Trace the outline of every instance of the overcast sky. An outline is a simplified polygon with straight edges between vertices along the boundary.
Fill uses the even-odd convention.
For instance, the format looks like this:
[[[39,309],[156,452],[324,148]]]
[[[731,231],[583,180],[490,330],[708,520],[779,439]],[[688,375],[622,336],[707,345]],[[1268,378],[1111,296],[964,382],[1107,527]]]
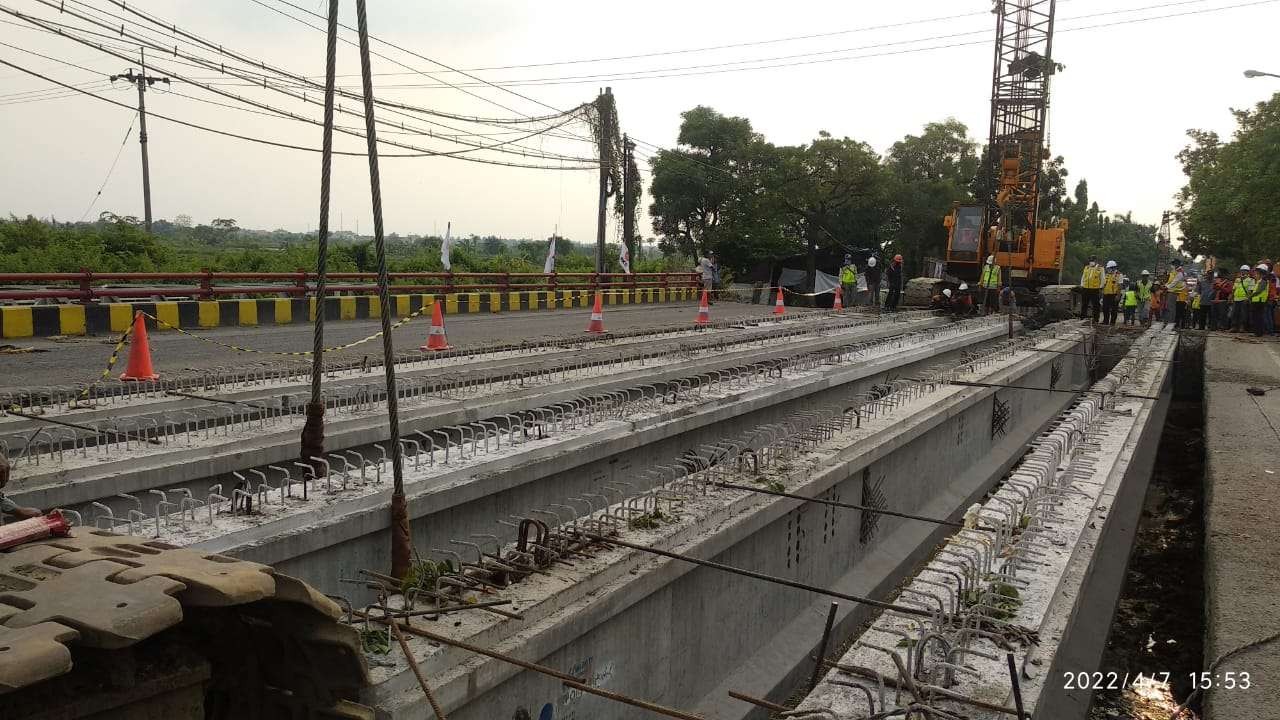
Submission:
[[[775,144],[805,143],[821,130],[866,141],[879,152],[930,121],[956,116],[984,141],[988,121],[993,27],[989,0],[912,0],[894,3],[859,0],[582,2],[369,0],[371,33],[454,68],[488,68],[656,53],[818,34],[823,37],[623,60],[475,71],[490,81],[592,78],[510,88],[528,99],[488,87],[467,88],[490,103],[451,88],[405,86],[471,82],[421,58],[374,46],[433,79],[375,57],[377,97],[456,113],[494,117],[542,114],[592,100],[601,85],[614,87],[623,130],[649,144],[672,146],[683,111],[700,104],[746,118]],[[1091,196],[1105,209],[1156,224],[1184,179],[1174,157],[1192,126],[1231,133],[1230,107],[1247,107],[1280,89],[1280,79],[1244,79],[1247,67],[1280,73],[1273,32],[1280,26],[1280,1],[1059,0],[1054,57],[1067,67],[1052,83],[1051,151],[1065,156],[1072,179],[1088,178]],[[594,172],[514,169],[432,157],[383,159],[382,190],[387,233],[440,233],[451,220],[455,233],[545,238],[556,228],[575,241],[595,236],[596,178]],[[154,217],[189,214],[199,223],[227,216],[251,228],[305,230],[317,225],[319,155],[210,135],[152,117],[148,125]],[[81,96],[14,95],[48,87],[47,83],[0,66],[0,212],[78,220],[96,194],[132,120],[131,111]],[[129,3],[207,39],[300,74],[323,77],[324,35],[271,11],[264,4],[302,15],[274,0],[137,0]],[[22,28],[12,16],[0,16],[0,41],[76,63],[101,75],[0,46],[2,58],[134,106],[137,92],[101,76],[124,71],[129,63],[50,34]],[[148,110],[246,135],[318,148],[320,127],[201,103],[160,90],[147,95]],[[372,233],[367,164],[361,157],[336,159],[332,226]],[[93,211],[143,215],[136,128]],[[220,84],[220,88],[318,119],[320,109],[267,90]],[[576,140],[539,138],[522,145],[574,157],[591,154],[590,146]],[[78,22],[34,0],[6,0],[4,6],[60,22]],[[618,73],[716,64],[682,77],[621,79]],[[358,57],[345,46],[339,56],[340,82],[358,91]],[[209,71],[179,66],[153,53],[154,69],[229,84]],[[704,72],[754,66],[740,61],[787,57],[764,65],[850,57],[858,58],[746,71]],[[1226,7],[1234,9],[1093,29],[1072,28]],[[104,0],[68,1],[67,8],[122,12]],[[185,95],[236,104],[186,83],[171,86]],[[438,149],[448,145],[412,135],[382,134],[387,138]],[[339,136],[337,148],[360,151],[363,139]],[[343,0],[342,20],[354,27],[354,0]],[[324,13],[327,2],[293,0],[308,10]],[[360,117],[340,114],[339,123],[363,127]],[[504,132],[444,120],[474,132]],[[380,111],[380,119],[397,122],[405,118]],[[588,131],[579,125],[563,129],[582,136]],[[646,217],[640,232],[653,235]]]

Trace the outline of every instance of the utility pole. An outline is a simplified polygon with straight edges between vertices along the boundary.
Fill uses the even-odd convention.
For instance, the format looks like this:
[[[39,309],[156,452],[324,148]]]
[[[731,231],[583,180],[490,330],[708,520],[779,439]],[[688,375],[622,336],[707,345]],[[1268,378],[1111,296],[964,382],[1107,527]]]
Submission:
[[[147,145],[148,138],[146,126],[145,93],[146,88],[156,82],[171,83],[168,77],[149,76],[145,73],[145,53],[142,57],[142,65],[141,72],[136,75],[131,67],[125,74],[109,76],[111,81],[124,80],[136,85],[138,90],[139,134],[142,162],[142,173],[144,204],[145,230],[150,234],[152,227],[152,218],[149,173],[149,165]]]
[[[633,265],[637,262],[636,249],[634,240],[635,218],[635,192],[634,181],[630,171],[632,165],[634,145],[624,133],[623,138],[623,160],[621,166],[623,181],[623,242]]]
[[[597,103],[599,125],[598,150],[600,159],[599,180],[599,200],[597,229],[596,272],[602,275],[605,271],[605,254],[606,212],[609,193],[609,172],[611,153],[609,146],[610,139],[608,129],[611,125],[611,112],[613,107],[611,87],[606,87],[603,93],[598,96]]]

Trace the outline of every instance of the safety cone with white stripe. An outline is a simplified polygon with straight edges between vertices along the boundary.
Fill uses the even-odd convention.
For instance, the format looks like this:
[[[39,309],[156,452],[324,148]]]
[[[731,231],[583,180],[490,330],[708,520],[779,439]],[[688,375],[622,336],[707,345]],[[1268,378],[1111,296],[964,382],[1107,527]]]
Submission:
[[[701,299],[695,324],[700,325],[705,325],[709,323],[709,295],[708,291],[704,289],[701,295]]]
[[[842,295],[842,289],[837,287],[834,291],[833,311],[839,312],[843,310]]]
[[[775,306],[773,313],[775,315],[783,315],[785,312],[785,307],[782,288],[780,285],[777,290]]]
[[[440,302],[434,302],[432,321],[426,344],[420,346],[420,350],[425,351],[440,351],[452,349],[447,340],[441,306]]]
[[[595,295],[594,305],[586,332],[593,333],[606,333],[604,326],[603,321],[602,293],[598,290]]]

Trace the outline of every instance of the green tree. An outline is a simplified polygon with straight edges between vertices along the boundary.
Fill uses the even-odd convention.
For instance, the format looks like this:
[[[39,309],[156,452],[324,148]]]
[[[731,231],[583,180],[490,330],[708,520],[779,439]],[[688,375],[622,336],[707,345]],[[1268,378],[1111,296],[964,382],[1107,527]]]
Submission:
[[[1274,259],[1280,254],[1280,151],[1280,97],[1280,93],[1250,109],[1232,111],[1238,126],[1231,140],[1225,143],[1213,132],[1194,130],[1187,132],[1192,142],[1177,155],[1189,180],[1178,195],[1176,215],[1184,237],[1184,249],[1192,253],[1214,256],[1231,264],[1256,262],[1263,257]]]
[[[886,238],[894,251],[902,253],[909,274],[915,274],[924,256],[942,257],[947,235],[942,222],[954,203],[974,202],[972,191],[978,171],[977,145],[968,135],[968,128],[958,120],[948,119],[942,123],[928,123],[920,135],[908,135],[893,145],[886,154],[885,165],[892,177],[893,215],[886,228]]]

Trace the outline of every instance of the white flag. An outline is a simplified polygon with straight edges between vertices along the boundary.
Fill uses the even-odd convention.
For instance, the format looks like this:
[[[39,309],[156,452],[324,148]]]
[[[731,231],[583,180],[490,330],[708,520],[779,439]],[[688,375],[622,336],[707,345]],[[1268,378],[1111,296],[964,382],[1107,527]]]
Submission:
[[[446,234],[442,240],[441,251],[441,262],[445,271],[451,272],[451,248],[452,244],[451,235],[451,221],[447,225]]]
[[[627,244],[623,242],[620,250],[619,261],[624,273],[627,274],[631,274],[631,264]]]
[[[546,259],[544,265],[544,274],[549,274],[555,272],[556,252],[556,238],[554,234],[550,240]]]

